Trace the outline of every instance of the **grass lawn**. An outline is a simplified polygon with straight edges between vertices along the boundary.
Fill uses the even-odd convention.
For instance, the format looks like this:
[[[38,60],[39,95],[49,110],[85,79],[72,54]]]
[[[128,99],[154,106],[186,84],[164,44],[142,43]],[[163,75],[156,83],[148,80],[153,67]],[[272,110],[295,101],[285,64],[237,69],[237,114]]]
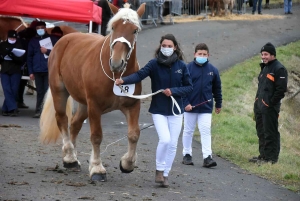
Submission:
[[[277,48],[277,59],[288,69],[289,75],[288,91],[282,103],[279,121],[279,130],[281,134],[281,150],[278,163],[273,165],[267,164],[259,166],[257,164],[248,162],[249,158],[259,155],[258,148],[258,139],[256,134],[255,123],[253,120],[253,105],[257,87],[257,77],[260,71],[259,63],[261,59],[259,55],[236,65],[228,70],[221,73],[223,97],[223,102],[222,111],[219,115],[213,114],[212,131],[212,146],[214,154],[218,155],[231,161],[246,170],[250,172],[284,186],[289,189],[296,192],[300,192],[300,110],[300,93],[293,97],[300,88],[300,71],[299,67],[300,59],[300,41]],[[200,135],[196,128],[195,135]]]

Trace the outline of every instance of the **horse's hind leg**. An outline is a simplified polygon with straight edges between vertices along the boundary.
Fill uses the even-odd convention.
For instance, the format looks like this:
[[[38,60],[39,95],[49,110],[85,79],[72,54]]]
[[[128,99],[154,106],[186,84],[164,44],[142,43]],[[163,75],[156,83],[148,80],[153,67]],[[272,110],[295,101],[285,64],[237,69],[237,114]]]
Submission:
[[[63,145],[62,149],[63,153],[63,163],[65,168],[74,168],[78,169],[80,167],[80,163],[77,159],[76,152],[73,143],[71,142],[68,127],[68,118],[66,114],[66,110],[67,102],[69,95],[69,94],[63,85],[59,81],[60,84],[56,85],[54,83],[50,85],[51,87],[51,91],[53,96],[54,106],[56,113],[55,115],[58,127],[62,135],[63,141]]]
[[[135,166],[135,164],[137,157],[136,149],[138,140],[140,135],[140,130],[138,122],[139,117],[140,105],[139,101],[131,108],[123,109],[122,111],[125,115],[127,120],[128,126],[128,152],[124,154],[125,155],[121,158],[120,165],[120,170],[124,173],[129,173],[133,171]]]
[[[75,155],[77,155],[76,150],[76,139],[84,121],[87,117],[88,116],[87,111],[87,106],[79,103],[75,114],[72,119],[70,129],[70,138],[72,145],[73,143]],[[65,167],[67,168],[69,167],[73,169],[74,170],[80,170],[80,164],[78,160],[77,161],[77,165],[72,163],[70,164],[64,163]]]
[[[78,103],[78,106],[75,114],[72,119],[70,129],[70,133],[71,141],[73,144],[75,148],[76,146],[76,139],[82,127],[84,120],[87,119],[88,115],[87,110],[87,106],[82,104]]]

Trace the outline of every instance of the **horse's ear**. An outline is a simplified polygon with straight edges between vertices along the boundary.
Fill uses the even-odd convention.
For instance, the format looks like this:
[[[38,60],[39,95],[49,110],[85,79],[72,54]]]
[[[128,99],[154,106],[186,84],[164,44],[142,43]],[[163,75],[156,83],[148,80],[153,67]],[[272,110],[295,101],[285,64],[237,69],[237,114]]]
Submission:
[[[118,11],[120,9],[118,8],[108,1],[107,2],[114,16]]]
[[[146,3],[142,3],[139,8],[138,7],[137,13],[139,16],[141,18],[145,11],[145,9]]]

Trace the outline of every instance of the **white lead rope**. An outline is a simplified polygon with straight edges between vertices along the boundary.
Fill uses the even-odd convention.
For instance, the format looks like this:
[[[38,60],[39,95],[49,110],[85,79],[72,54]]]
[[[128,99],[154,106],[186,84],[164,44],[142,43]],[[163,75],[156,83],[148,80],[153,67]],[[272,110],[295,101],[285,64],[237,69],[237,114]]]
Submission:
[[[161,89],[153,93],[144,95],[134,95],[127,93],[120,85],[119,87],[126,96],[137,99],[143,99],[157,94],[164,91],[165,90]],[[173,96],[170,96],[170,97],[172,100],[172,112],[174,116],[178,116],[180,113],[181,115],[181,110],[177,102]],[[174,105],[175,105],[179,112],[179,114],[177,115],[174,111]]]
[[[120,86],[118,86],[124,94],[128,97],[138,99],[144,99],[152,96],[164,91],[165,90],[161,89],[153,93],[144,95],[133,95],[128,93]],[[174,116],[178,116],[180,113],[181,115],[181,110],[177,102],[173,96],[170,96],[170,97],[172,100],[172,112]],[[102,55],[101,53],[103,49],[105,43],[109,36],[107,36],[107,37],[103,43],[100,52],[100,61],[102,69],[105,75],[110,79],[115,82],[116,81],[114,77],[114,72],[113,74],[113,78],[109,77],[109,75],[105,72],[102,61]],[[179,112],[179,114],[175,114],[174,109],[174,104]],[[126,66],[124,70],[122,73],[123,74],[126,68]]]

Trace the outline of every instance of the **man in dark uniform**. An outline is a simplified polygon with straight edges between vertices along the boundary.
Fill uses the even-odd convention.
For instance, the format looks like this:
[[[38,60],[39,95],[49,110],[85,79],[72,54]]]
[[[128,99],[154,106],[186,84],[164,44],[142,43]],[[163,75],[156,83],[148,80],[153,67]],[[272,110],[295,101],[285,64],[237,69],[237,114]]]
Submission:
[[[263,63],[261,63],[261,71],[258,78],[258,88],[255,100],[254,106],[254,110],[256,125],[257,134],[259,139],[259,151],[260,155],[249,160],[251,162],[257,162],[261,163],[265,162],[269,162],[273,164],[277,162],[278,160],[280,149],[280,134],[278,130],[278,120],[280,109],[281,104],[281,100],[286,95],[284,94],[287,90],[288,74],[286,69],[276,58],[276,48],[270,43],[268,43],[262,47],[261,52],[261,56]]]

